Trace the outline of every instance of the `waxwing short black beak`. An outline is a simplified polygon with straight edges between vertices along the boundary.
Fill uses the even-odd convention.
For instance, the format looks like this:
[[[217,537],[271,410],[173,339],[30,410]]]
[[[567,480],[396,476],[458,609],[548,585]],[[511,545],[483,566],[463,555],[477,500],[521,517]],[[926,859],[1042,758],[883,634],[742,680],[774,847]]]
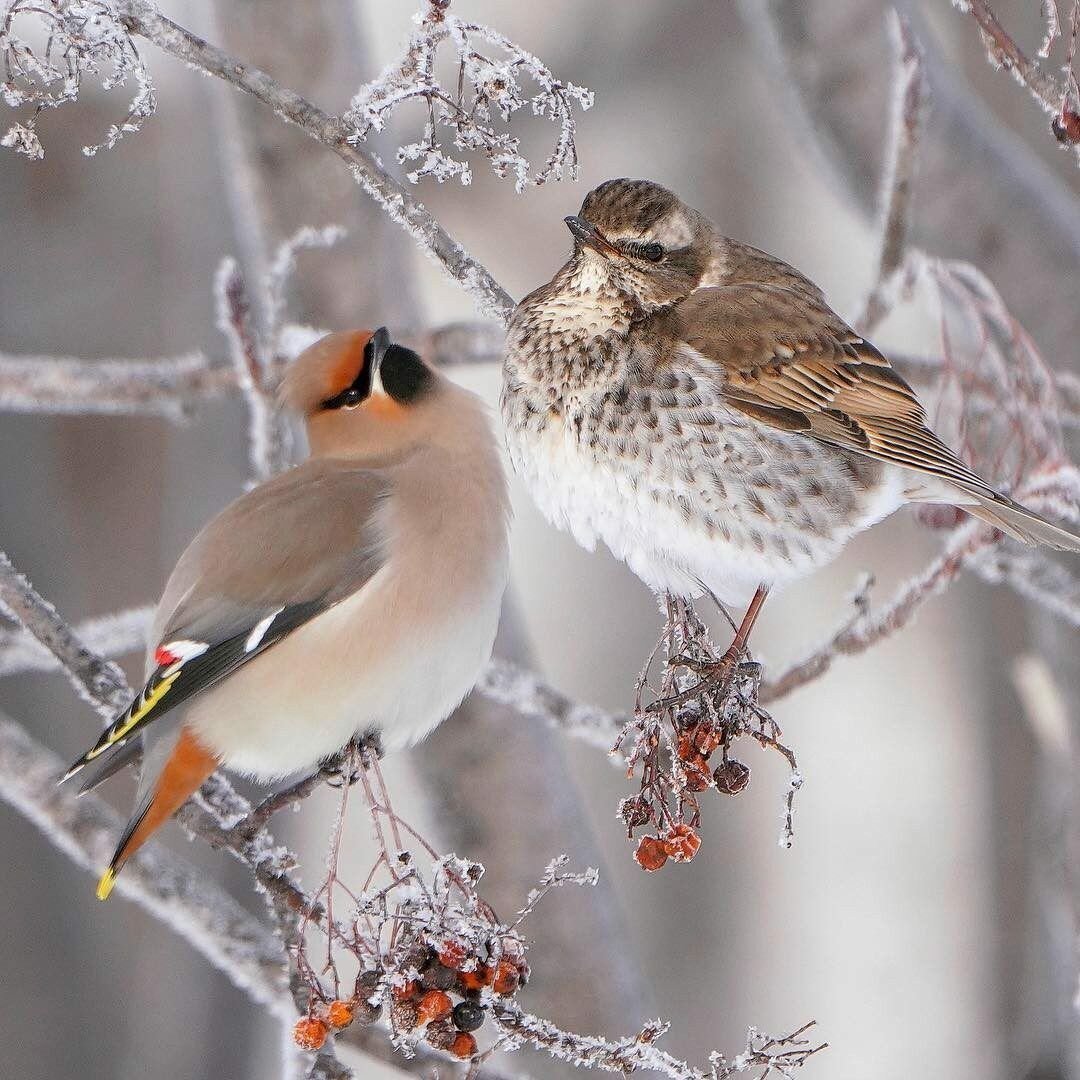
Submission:
[[[584,219],[578,216],[571,215],[564,218],[565,223],[579,245],[589,247],[605,255],[621,255],[620,250],[610,243],[597,228]]]
[[[370,368],[371,378],[377,373],[380,365],[391,343],[390,334],[385,326],[377,329],[373,334],[368,346],[371,351]]]

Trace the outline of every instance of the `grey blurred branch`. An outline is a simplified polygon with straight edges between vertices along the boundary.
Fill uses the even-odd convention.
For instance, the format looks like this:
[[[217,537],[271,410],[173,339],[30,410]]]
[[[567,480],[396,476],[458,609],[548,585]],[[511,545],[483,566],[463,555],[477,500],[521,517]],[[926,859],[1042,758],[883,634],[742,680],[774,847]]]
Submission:
[[[922,53],[907,21],[894,11],[890,11],[889,22],[894,49],[893,107],[881,185],[878,265],[875,281],[854,324],[862,332],[871,334],[888,311],[890,287],[902,269],[910,231],[910,220],[919,137],[924,112],[926,92]]]
[[[177,423],[190,419],[202,405],[241,393],[240,374],[231,357],[197,352],[171,358],[151,359],[85,359],[39,356],[11,356],[0,353],[0,413],[141,415],[158,416]],[[503,331],[493,322],[455,322],[425,332],[411,327],[395,328],[395,338],[420,350],[424,356],[440,366],[499,362]],[[283,327],[281,348],[273,363],[269,379],[274,384],[286,366],[304,346],[317,339],[324,331],[292,324]]]

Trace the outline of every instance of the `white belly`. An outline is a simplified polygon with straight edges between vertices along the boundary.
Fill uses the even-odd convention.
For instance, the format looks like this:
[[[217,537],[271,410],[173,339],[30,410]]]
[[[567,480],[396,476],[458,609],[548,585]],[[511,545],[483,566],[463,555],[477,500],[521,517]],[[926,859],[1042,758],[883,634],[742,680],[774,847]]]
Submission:
[[[888,471],[879,490],[871,494],[858,517],[841,527],[829,522],[826,509],[817,529],[800,531],[778,524],[763,526],[748,521],[742,514],[739,471],[725,478],[728,506],[718,505],[715,493],[670,477],[665,480],[696,512],[688,516],[666,500],[655,498],[649,478],[631,463],[591,455],[561,423],[551,423],[540,436],[511,441],[510,454],[540,509],[553,525],[568,532],[589,551],[601,541],[653,590],[691,597],[702,594],[704,585],[725,603],[745,604],[760,583],[778,587],[798,578],[833,559],[852,535],[897,509],[903,501],[900,471]],[[752,539],[754,532],[770,532],[787,541],[783,549],[770,541],[757,551]],[[786,512],[780,505],[771,508],[777,523],[782,522]],[[769,496],[756,487],[754,492],[768,501]],[[771,437],[779,442],[787,436],[780,434]]]
[[[193,703],[187,717],[203,741],[230,767],[265,782],[310,768],[342,748],[353,735],[377,729],[387,750],[408,746],[427,735],[469,692],[489,656],[497,626],[504,575],[493,566],[490,587],[469,591],[468,599],[435,601],[418,575],[401,584],[384,568],[359,592],[303,626]]]

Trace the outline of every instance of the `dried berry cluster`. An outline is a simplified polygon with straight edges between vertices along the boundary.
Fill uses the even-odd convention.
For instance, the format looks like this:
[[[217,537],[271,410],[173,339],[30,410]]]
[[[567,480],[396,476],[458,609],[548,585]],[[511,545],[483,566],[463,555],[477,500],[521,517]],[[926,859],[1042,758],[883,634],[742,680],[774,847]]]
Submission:
[[[431,1045],[460,1058],[470,1058],[478,1051],[474,1032],[484,1024],[492,995],[511,997],[528,979],[528,967],[520,948],[497,959],[490,955],[485,961],[471,955],[459,942],[447,941],[438,949],[419,946],[410,957],[417,976],[392,987],[391,1025],[396,1035],[410,1037],[421,1035]]]
[[[354,992],[348,999],[318,1000],[308,1015],[300,1019],[294,1027],[294,1040],[300,1048],[311,1052],[321,1048],[330,1032],[345,1029],[354,1022],[373,1023],[382,1015],[384,998],[390,1001],[389,1015],[393,1033],[403,1041],[423,1038],[430,1045],[465,1060],[478,1053],[474,1033],[484,1024],[492,995],[510,999],[527,980],[529,971],[522,948],[516,944],[498,959],[479,960],[457,941],[449,940],[438,948],[417,943],[409,951],[401,972],[391,978],[384,970],[368,970],[358,978]]]
[[[374,81],[362,87],[343,116],[352,142],[365,139],[371,130],[381,131],[400,105],[419,101],[427,106],[427,119],[422,139],[398,148],[398,163],[414,162],[418,165],[407,177],[413,184],[430,175],[440,182],[456,177],[464,184],[471,183],[472,171],[465,157],[474,153],[487,157],[497,177],[513,176],[518,190],[554,179],[577,178],[577,163],[575,107],[586,111],[593,103],[592,91],[559,79],[538,59],[494,29],[449,15],[450,0],[430,0],[415,20],[418,28],[411,36],[404,57],[387,67]],[[543,165],[533,173],[529,160],[521,153],[519,137],[503,126],[518,112],[527,109],[534,115],[549,118],[558,128],[554,146]],[[453,78],[445,87],[438,74],[440,50],[445,42],[453,48],[445,51],[455,59]],[[448,130],[452,149],[439,135]]]
[[[441,856],[393,810],[373,745],[355,742],[347,748],[333,774],[341,778],[341,806],[331,839],[326,878],[315,894],[307,917],[302,921],[292,952],[307,1014],[295,1025],[294,1040],[304,1050],[320,1049],[330,1033],[356,1023],[372,1023],[387,1009],[395,1045],[407,1055],[419,1040],[463,1060],[478,1053],[475,1034],[499,1003],[508,1008],[529,976],[525,943],[518,928],[549,890],[569,884],[595,884],[597,871],[567,872],[565,855],[553,860],[513,921],[502,923],[477,890],[484,871],[482,865],[453,855]],[[361,892],[355,892],[339,877],[338,868],[350,793],[354,784],[360,786],[379,853]],[[410,841],[432,858],[430,871],[422,871],[409,848]],[[344,991],[343,965],[359,972],[350,995]],[[348,904],[348,914],[342,918],[342,900]],[[321,957],[313,961],[316,940]]]
[[[622,800],[618,811],[632,840],[637,830],[652,826],[650,832],[639,839],[633,858],[647,871],[657,871],[669,861],[688,862],[701,846],[699,794],[711,790],[737,796],[749,784],[750,768],[729,754],[734,741],[745,736],[784,755],[793,772],[786,803],[785,838],[791,840],[791,800],[800,783],[792,752],[779,741],[780,730],[757,700],[760,666],[719,655],[700,620],[688,604],[673,600],[657,651],[663,646],[667,654],[660,686],[650,702],[643,701],[648,688],[648,668],[640,680],[634,720],[626,726],[616,747],[629,738],[633,740],[627,775],[633,778],[640,764],[640,791]],[[710,759],[719,752],[721,758],[715,765]]]

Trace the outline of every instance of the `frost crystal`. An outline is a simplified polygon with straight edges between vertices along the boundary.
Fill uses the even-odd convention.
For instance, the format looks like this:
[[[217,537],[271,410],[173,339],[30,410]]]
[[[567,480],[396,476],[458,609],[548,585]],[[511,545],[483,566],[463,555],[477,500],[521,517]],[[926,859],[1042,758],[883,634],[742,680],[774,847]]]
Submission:
[[[382,131],[396,108],[403,103],[422,100],[427,106],[427,119],[421,139],[398,148],[398,163],[416,163],[417,167],[407,174],[411,183],[430,176],[441,182],[455,178],[470,185],[473,171],[463,156],[474,153],[487,157],[498,177],[512,176],[519,193],[528,185],[577,176],[575,105],[586,111],[593,104],[594,95],[585,88],[562,82],[538,59],[495,30],[448,15],[450,0],[428,0],[426,9],[415,17],[418,28],[410,37],[404,56],[359,90],[344,117],[352,143],[364,140],[371,131]],[[539,170],[530,175],[531,163],[521,154],[519,136],[497,127],[526,107],[536,116],[549,118],[559,129],[553,149]],[[456,54],[457,78],[454,90],[445,89],[435,74],[439,50],[449,40]],[[453,154],[439,138],[440,128],[452,131]],[[521,83],[527,77],[536,88],[530,93]],[[492,47],[499,55],[490,56],[482,50]]]
[[[0,140],[0,144],[39,160],[45,154],[36,130],[37,117],[43,110],[56,108],[77,98],[85,75],[97,76],[106,92],[133,80],[137,87],[123,121],[109,126],[101,143],[82,147],[88,157],[114,146],[125,134],[137,131],[156,108],[156,91],[132,39],[109,0],[13,0],[0,23],[0,53],[3,81],[0,85],[0,95],[9,107],[33,109],[28,119],[14,124]],[[15,26],[42,22],[47,44],[37,51],[15,31]]]

